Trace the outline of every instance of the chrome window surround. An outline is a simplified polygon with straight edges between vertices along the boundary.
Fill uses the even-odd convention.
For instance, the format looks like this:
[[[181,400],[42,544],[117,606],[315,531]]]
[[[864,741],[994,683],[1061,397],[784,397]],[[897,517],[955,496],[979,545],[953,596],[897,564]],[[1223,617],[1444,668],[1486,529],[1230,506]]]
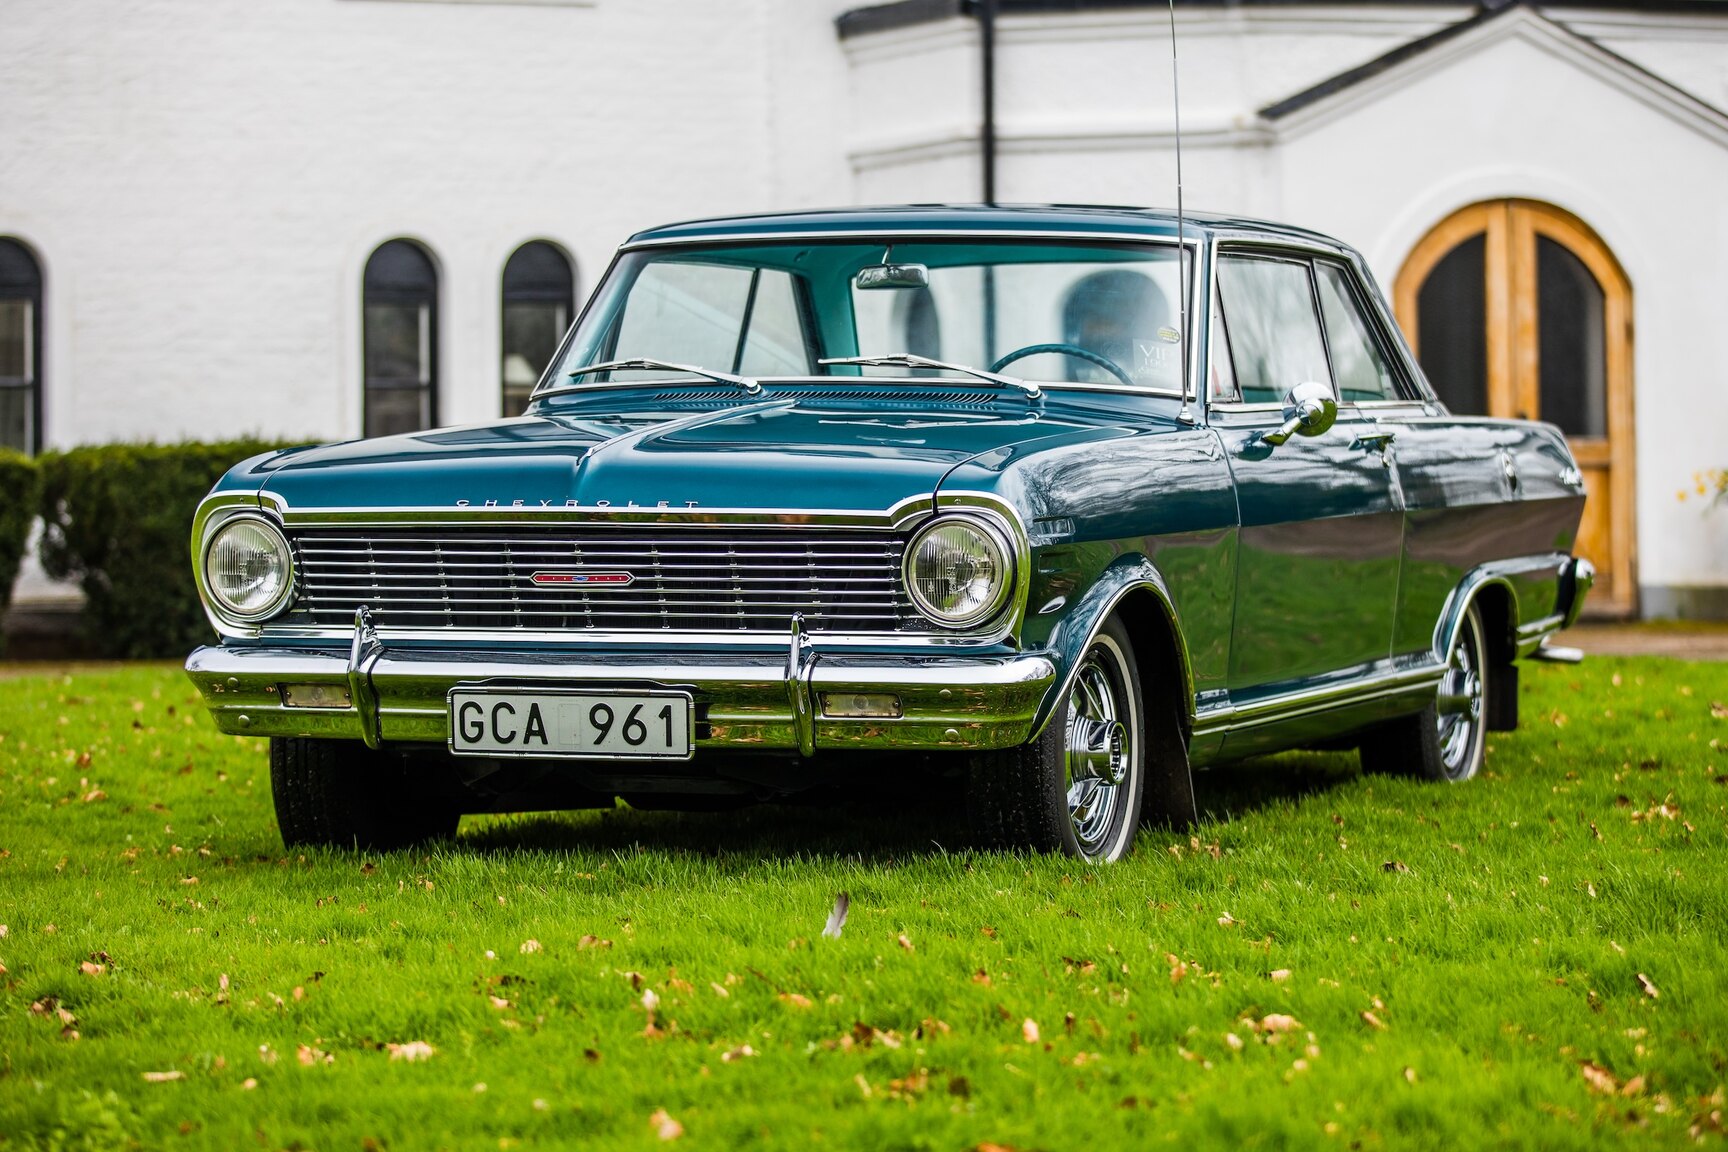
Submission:
[[[1210,366],[1215,350],[1215,337],[1210,325],[1211,307],[1219,290],[1216,275],[1209,274],[1221,257],[1234,252],[1295,253],[1310,259],[1321,258],[1342,264],[1353,273],[1365,289],[1374,283],[1353,252],[1343,247],[1282,237],[1260,237],[1245,233],[1213,238],[1209,247],[1207,301],[1209,306],[1205,364]],[[1401,374],[1400,388],[1417,393],[1415,397],[1352,403],[1357,409],[1368,411],[1414,407],[1429,413],[1435,402],[1424,393],[1424,383],[1419,368],[1393,318],[1387,313],[1381,292],[1364,290],[1361,294],[1368,307],[1369,318],[1376,323],[1378,337]],[[1282,413],[1282,403],[1250,403],[1211,400],[1209,395],[1202,397],[1207,412],[1230,413]],[[1339,401],[1341,411],[1346,403]]]
[[[204,581],[202,557],[214,530],[233,516],[250,513],[283,529],[298,527],[363,527],[660,523],[704,530],[745,524],[790,530],[870,528],[912,531],[924,521],[944,511],[963,511],[995,524],[999,535],[1008,543],[1012,583],[1006,603],[994,616],[969,629],[910,635],[826,633],[810,638],[813,646],[843,648],[979,648],[1016,642],[1025,613],[1031,566],[1029,536],[1019,516],[1008,503],[988,492],[956,491],[904,498],[885,511],[854,510],[511,507],[475,508],[295,509],[274,492],[220,493],[206,498],[194,516],[192,554],[201,599],[212,625],[224,639],[346,644],[353,638],[352,626],[270,626],[269,621],[233,621],[218,613]],[[655,648],[670,644],[757,648],[778,643],[773,632],[740,636],[736,631],[583,632],[585,644]],[[554,645],[569,642],[570,633],[556,630],[438,630],[378,627],[382,639],[449,645]]]
[[[1202,285],[1210,279],[1201,265],[1208,248],[1203,237],[1154,236],[1133,232],[1038,229],[888,229],[876,228],[745,234],[703,234],[642,240],[621,245],[567,332],[530,395],[530,403],[545,394],[569,346],[622,255],[638,250],[697,245],[752,245],[778,241],[851,240],[877,241],[904,238],[939,240],[1001,239],[1099,241],[1128,245],[1179,246],[1187,251],[1189,272],[1189,328],[1192,332]],[[1192,400],[1197,396],[1177,390],[1104,383],[1036,381],[1039,386],[1048,390],[1133,394]],[[896,377],[823,377],[757,377],[759,383],[818,381],[829,386],[837,379],[889,382]],[[591,389],[638,388],[667,382],[645,381],[597,382],[581,390],[560,392],[565,396],[580,395]],[[1203,341],[1187,341],[1187,379],[1197,381]]]

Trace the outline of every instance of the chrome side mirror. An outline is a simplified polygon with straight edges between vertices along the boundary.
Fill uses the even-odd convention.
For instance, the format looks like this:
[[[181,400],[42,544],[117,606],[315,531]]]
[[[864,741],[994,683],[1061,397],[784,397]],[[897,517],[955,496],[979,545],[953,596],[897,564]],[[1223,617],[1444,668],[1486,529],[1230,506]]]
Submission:
[[[1294,433],[1310,437],[1322,435],[1333,426],[1337,415],[1337,405],[1330,388],[1322,383],[1310,381],[1297,384],[1286,396],[1283,409],[1284,423],[1276,430],[1263,434],[1261,438],[1265,443],[1276,446],[1285,443]]]

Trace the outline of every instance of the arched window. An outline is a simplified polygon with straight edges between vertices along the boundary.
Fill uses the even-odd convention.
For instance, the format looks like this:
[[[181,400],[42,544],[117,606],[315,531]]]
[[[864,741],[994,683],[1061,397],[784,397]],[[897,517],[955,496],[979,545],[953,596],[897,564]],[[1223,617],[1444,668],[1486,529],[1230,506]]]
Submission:
[[[428,251],[410,241],[398,239],[381,244],[371,255],[365,269],[363,294],[364,434],[369,437],[417,431],[433,426],[437,420],[437,274]]]
[[[26,247],[14,240],[0,237],[0,446],[32,454],[40,449],[41,428],[42,277],[38,263]]]
[[[555,352],[572,316],[574,290],[571,263],[560,249],[544,241],[529,241],[517,249],[507,261],[502,278],[502,409],[505,416],[521,415],[533,387]]]

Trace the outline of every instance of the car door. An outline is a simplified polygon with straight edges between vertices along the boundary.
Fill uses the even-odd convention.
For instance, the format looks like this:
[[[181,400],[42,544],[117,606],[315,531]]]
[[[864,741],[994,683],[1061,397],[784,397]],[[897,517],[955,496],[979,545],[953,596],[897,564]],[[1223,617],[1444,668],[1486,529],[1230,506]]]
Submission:
[[[1329,340],[1322,304],[1324,290],[1311,255],[1292,251],[1224,249],[1218,262],[1210,421],[1223,442],[1238,494],[1240,529],[1229,682],[1233,720],[1226,748],[1231,753],[1296,741],[1270,733],[1279,722],[1315,712],[1389,664],[1402,550],[1403,508],[1382,428],[1357,404],[1358,389],[1337,390],[1340,366],[1349,385],[1360,379],[1360,353],[1339,336]],[[1307,381],[1320,382],[1340,398],[1333,427],[1316,436],[1295,435],[1275,446],[1264,438],[1283,422],[1282,400],[1292,387]]]

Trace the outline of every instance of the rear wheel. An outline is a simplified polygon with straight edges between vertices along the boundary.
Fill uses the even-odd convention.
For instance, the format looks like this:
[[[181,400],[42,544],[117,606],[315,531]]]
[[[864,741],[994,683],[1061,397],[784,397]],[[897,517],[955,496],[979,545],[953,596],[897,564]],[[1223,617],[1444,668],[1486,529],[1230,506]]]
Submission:
[[[454,835],[461,817],[457,806],[445,798],[430,795],[405,772],[401,758],[372,750],[356,742],[274,737],[270,742],[271,783],[279,828],[286,847],[324,846],[392,849]]]
[[[1021,747],[979,754],[972,761],[967,804],[974,831],[989,844],[1059,852],[1093,862],[1113,862],[1128,854],[1138,827],[1145,781],[1145,732],[1140,681],[1131,645],[1120,621],[1112,618],[1089,645],[1068,694],[1037,739]]]
[[[1481,614],[1473,602],[1462,621],[1434,702],[1420,713],[1382,725],[1364,739],[1360,749],[1364,771],[1408,775],[1435,781],[1462,782],[1479,774],[1485,758],[1490,669]]]

